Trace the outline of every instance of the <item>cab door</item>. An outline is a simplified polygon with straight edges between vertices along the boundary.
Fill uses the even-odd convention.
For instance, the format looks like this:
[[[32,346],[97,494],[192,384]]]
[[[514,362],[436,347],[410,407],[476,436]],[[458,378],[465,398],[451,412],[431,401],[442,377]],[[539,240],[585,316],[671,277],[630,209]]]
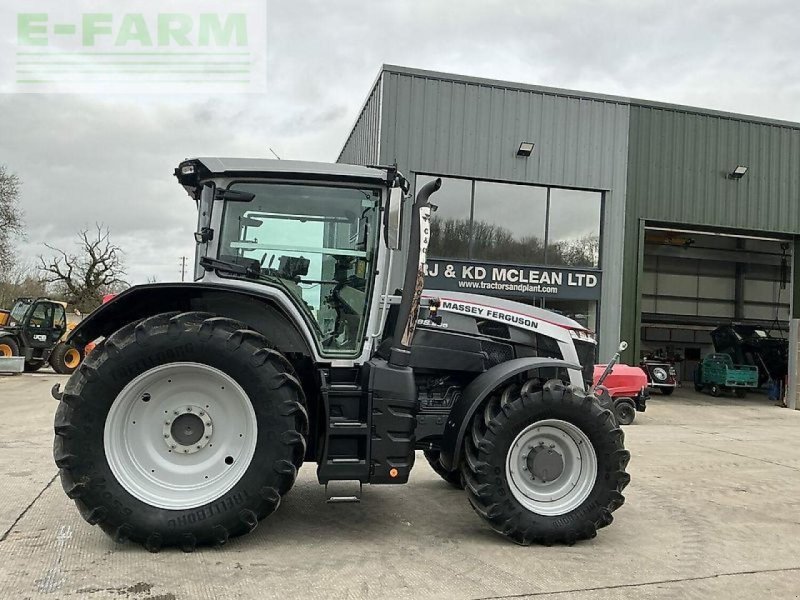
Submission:
[[[51,348],[66,331],[66,316],[63,306],[57,303],[49,301],[36,301],[33,306],[29,309],[22,327],[22,335],[25,345],[33,349],[44,349]],[[38,355],[41,353],[33,353]]]

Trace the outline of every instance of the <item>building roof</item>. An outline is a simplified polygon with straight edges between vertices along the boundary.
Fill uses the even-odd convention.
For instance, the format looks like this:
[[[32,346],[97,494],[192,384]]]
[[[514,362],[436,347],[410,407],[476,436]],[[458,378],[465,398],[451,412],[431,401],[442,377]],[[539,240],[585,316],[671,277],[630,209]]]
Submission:
[[[564,97],[583,98],[621,104],[654,108],[678,112],[715,116],[734,120],[765,124],[796,129],[800,129],[800,123],[782,120],[683,105],[604,94],[499,80],[462,75],[384,64],[381,69],[381,73],[386,72],[412,76],[478,85],[482,86],[534,92]]]

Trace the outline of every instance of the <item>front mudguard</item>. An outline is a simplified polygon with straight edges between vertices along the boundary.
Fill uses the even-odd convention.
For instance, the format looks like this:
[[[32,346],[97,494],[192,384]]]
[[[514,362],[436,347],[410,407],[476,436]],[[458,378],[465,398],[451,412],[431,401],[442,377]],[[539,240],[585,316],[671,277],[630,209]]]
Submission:
[[[504,383],[524,372],[544,368],[581,370],[581,366],[556,359],[536,357],[514,359],[497,365],[482,373],[465,387],[461,396],[452,408],[443,432],[440,448],[440,463],[448,472],[457,469],[461,459],[465,435],[473,416],[490,394]]]

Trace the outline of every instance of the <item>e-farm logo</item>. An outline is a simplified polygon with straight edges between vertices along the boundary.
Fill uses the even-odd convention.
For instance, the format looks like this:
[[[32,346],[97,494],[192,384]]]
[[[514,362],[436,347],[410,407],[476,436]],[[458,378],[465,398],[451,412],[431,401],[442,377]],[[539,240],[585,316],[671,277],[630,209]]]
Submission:
[[[196,92],[264,92],[266,87],[266,1],[228,0],[224,2],[205,0],[166,0],[162,2],[143,2],[139,0],[120,0],[101,2],[86,0],[67,3],[51,0],[31,0],[19,3],[13,15],[0,16],[7,29],[11,24],[16,31],[5,31],[4,40],[13,40],[14,48],[0,63],[5,74],[0,84],[0,91],[41,92]],[[7,4],[1,12],[9,13]]]

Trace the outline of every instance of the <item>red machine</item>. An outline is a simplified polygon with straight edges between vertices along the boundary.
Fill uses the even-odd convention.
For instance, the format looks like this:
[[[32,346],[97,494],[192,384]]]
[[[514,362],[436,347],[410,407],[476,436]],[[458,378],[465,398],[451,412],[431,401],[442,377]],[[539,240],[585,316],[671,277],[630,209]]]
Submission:
[[[593,382],[595,386],[600,385],[607,389],[613,401],[615,415],[620,425],[628,425],[634,421],[636,411],[642,412],[646,411],[646,402],[649,397],[647,374],[641,368],[622,364],[614,364],[612,369],[601,382],[600,379],[607,369],[608,365],[595,365],[593,375]]]

